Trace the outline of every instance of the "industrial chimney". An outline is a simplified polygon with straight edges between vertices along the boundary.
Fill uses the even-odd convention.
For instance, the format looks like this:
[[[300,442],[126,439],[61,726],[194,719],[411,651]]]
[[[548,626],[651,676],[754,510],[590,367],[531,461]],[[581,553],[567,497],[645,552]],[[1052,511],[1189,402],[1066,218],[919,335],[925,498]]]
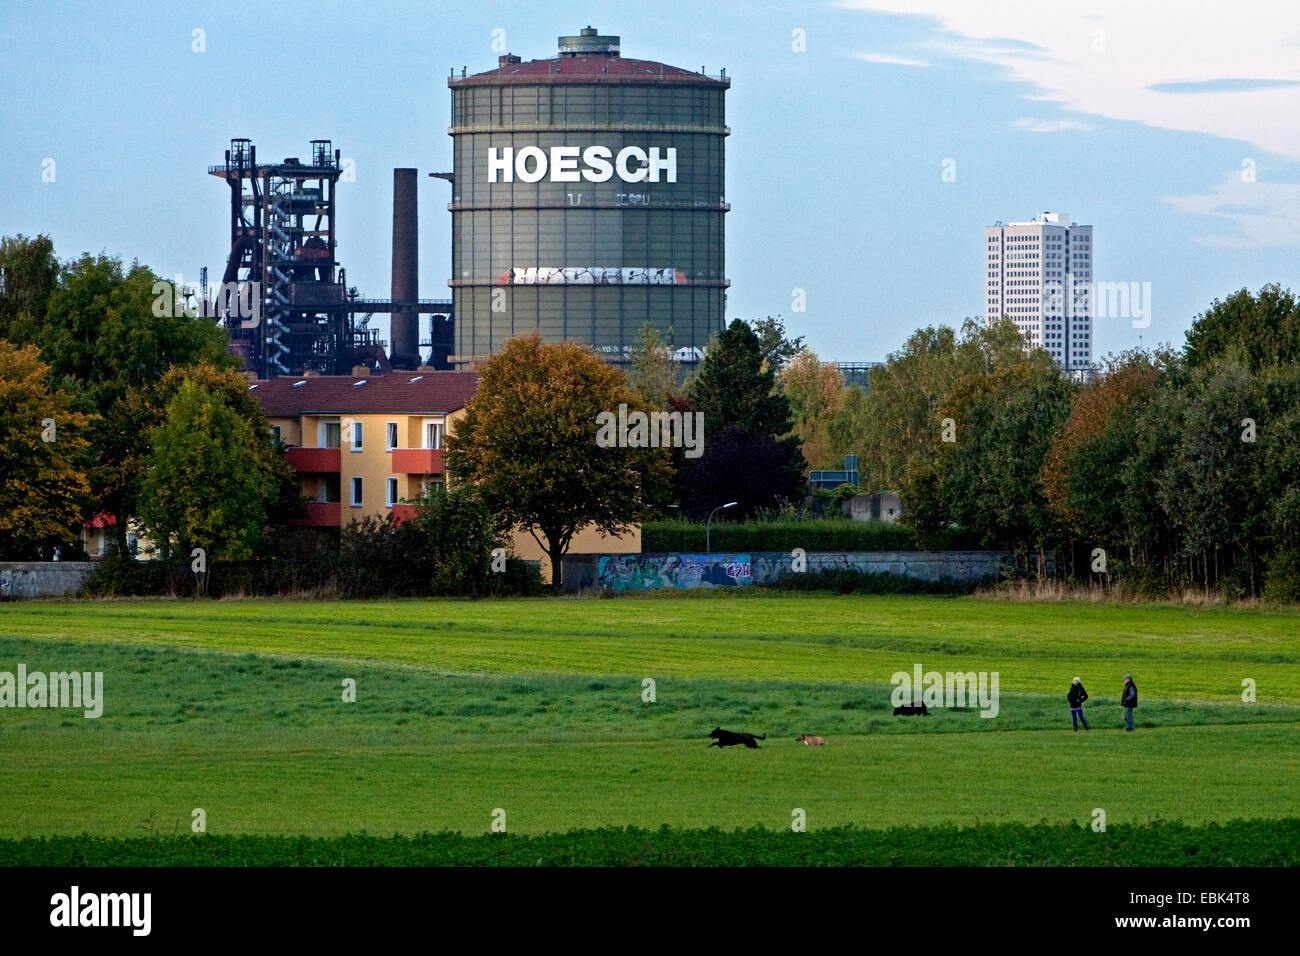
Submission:
[[[418,346],[418,215],[417,170],[410,168],[394,168],[391,300],[393,304],[390,337],[390,362],[395,369],[414,370],[420,365]]]

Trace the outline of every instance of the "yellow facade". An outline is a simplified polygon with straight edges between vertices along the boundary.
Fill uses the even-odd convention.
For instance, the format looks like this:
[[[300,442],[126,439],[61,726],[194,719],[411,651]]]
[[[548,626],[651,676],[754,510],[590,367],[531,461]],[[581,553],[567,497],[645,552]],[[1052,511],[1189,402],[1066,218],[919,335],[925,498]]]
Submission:
[[[411,506],[421,498],[425,483],[447,481],[441,459],[446,440],[466,413],[463,408],[445,415],[401,414],[304,414],[294,417],[269,417],[270,424],[301,476],[302,492],[308,503],[309,515],[301,524],[322,527],[340,527],[355,519],[392,513],[399,522],[412,514]],[[590,526],[576,533],[568,552],[640,553],[642,536],[639,527],[620,537],[607,537]],[[508,552],[516,558],[540,561],[544,579],[551,579],[549,558],[527,531],[512,533]],[[396,444],[389,443],[393,429],[396,433]],[[426,456],[410,452],[434,452]]]

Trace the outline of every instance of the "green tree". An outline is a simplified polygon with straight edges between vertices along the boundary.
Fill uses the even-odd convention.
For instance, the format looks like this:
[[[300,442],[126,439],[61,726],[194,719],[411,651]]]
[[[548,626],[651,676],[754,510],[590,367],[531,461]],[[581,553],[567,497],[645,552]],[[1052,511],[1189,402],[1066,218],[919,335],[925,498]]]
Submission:
[[[16,324],[24,328],[35,328],[44,323],[49,299],[58,282],[59,268],[50,237],[43,235],[32,238],[21,236],[0,238],[0,339],[16,339],[13,328]]]
[[[665,338],[653,324],[645,323],[630,354],[631,369],[628,375],[628,384],[652,408],[664,410],[669,409],[671,399],[677,396],[675,381],[677,366],[673,359],[673,350],[671,344],[671,329]]]
[[[843,376],[834,365],[823,363],[810,349],[803,349],[794,356],[780,373],[781,388],[790,406],[794,425],[793,432],[800,442],[801,454],[809,467],[832,468],[842,466],[833,453],[832,422],[844,410],[847,392]]]
[[[848,420],[836,423],[835,433],[841,437],[837,451],[858,451],[862,485],[876,489],[901,490],[909,482],[909,473],[923,474],[940,450],[941,426],[937,411],[961,380],[1020,365],[1026,360],[1024,340],[1012,321],[1000,320],[988,325],[967,319],[959,332],[946,325],[916,330],[898,351],[887,356],[885,364],[872,369],[869,393],[847,403]],[[1041,350],[1033,360],[1041,365],[1052,360]],[[853,444],[844,440],[851,435]]]
[[[1044,464],[1044,490],[1049,507],[1068,535],[1115,553],[1129,543],[1124,514],[1124,464],[1130,454],[1137,429],[1136,417],[1159,383],[1162,367],[1169,357],[1133,350],[1110,361],[1101,375],[1080,392],[1063,427]]]
[[[207,560],[249,558],[265,524],[267,504],[274,482],[256,448],[257,438],[247,420],[223,401],[222,397],[191,381],[183,382],[166,406],[163,423],[150,431],[150,452],[144,462],[140,517],[150,535],[164,545],[174,544],[184,556],[195,546],[207,550]]]
[[[1259,444],[1242,440],[1244,419],[1258,414],[1261,406],[1257,385],[1243,365],[1234,361],[1223,361],[1195,370],[1187,388],[1180,431],[1158,482],[1159,499],[1178,534],[1181,544],[1179,558],[1189,562],[1189,570],[1208,588],[1217,586],[1227,571],[1240,560],[1249,579],[1245,586],[1253,590],[1258,564],[1253,543],[1263,530],[1263,510],[1253,494]]]
[[[751,434],[786,435],[793,426],[788,400],[776,389],[775,370],[765,361],[759,337],[749,325],[738,319],[716,337],[689,388],[688,393],[695,410],[703,413],[706,434],[718,434],[733,426]]]
[[[627,386],[625,375],[576,344],[547,345],[535,334],[510,340],[502,351],[480,367],[478,390],[447,444],[447,469],[454,482],[474,485],[503,528],[529,532],[549,556],[553,588],[562,586],[562,559],[577,531],[590,525],[607,535],[623,534],[649,514],[648,502],[656,499],[668,478],[667,454],[663,448],[601,447],[596,443],[601,413],[617,414],[621,404],[631,411],[646,410],[643,401]]]
[[[717,505],[733,500],[740,503],[733,516],[739,519],[760,508],[770,507],[800,492],[799,478],[805,465],[793,427],[788,399],[776,386],[775,368],[764,358],[760,337],[745,323],[737,319],[715,339],[687,391],[692,407],[702,414],[706,439],[702,457],[682,463],[675,478],[685,512],[699,518]],[[760,467],[766,474],[755,474]]]
[[[792,339],[787,336],[784,323],[779,315],[775,317],[769,316],[759,320],[753,320],[749,324],[759,339],[761,353],[768,366],[774,373],[779,374],[793,357],[804,348],[804,337],[800,336]]]
[[[420,502],[413,522],[415,532],[422,537],[431,567],[430,593],[437,595],[483,595],[490,592],[492,581],[492,550],[504,544],[494,516],[473,486],[467,485],[449,489],[441,483],[430,486]]]
[[[48,387],[49,370],[34,347],[18,348],[0,339],[0,557],[14,559],[37,557],[37,548],[62,545],[75,541],[90,501],[90,487],[84,471],[89,459],[87,438],[89,417],[74,410],[73,397]]]
[[[1198,316],[1186,334],[1186,360],[1192,368],[1203,366],[1218,358],[1236,359],[1252,371],[1300,361],[1300,304],[1290,290],[1283,290],[1277,283],[1263,286],[1257,296],[1243,288],[1224,300],[1215,300],[1207,311]]]
[[[943,442],[937,461],[941,500],[945,514],[961,528],[979,532],[984,547],[1005,547],[1022,554],[1037,550],[1041,560],[1046,550],[1054,547],[1054,524],[1042,490],[1042,467],[1056,434],[1070,412],[1074,387],[1064,378],[1049,357],[1045,363],[1032,354],[1016,366],[987,374],[968,375],[955,389],[939,413],[954,420],[954,442]]]
[[[35,345],[51,369],[51,384],[74,395],[79,411],[96,414],[89,437],[96,462],[88,474],[97,510],[113,514],[120,547],[124,547],[128,522],[137,510],[133,490],[150,422],[139,419],[141,409],[131,396],[132,391],[152,386],[172,366],[206,362],[222,368],[237,364],[226,350],[227,334],[210,318],[184,316],[177,289],[137,262],[126,268],[118,258],[85,255],[62,266],[42,309],[15,310],[9,331],[15,343]],[[14,255],[32,264],[22,271],[28,301],[39,301],[44,293],[51,251],[38,239]]]

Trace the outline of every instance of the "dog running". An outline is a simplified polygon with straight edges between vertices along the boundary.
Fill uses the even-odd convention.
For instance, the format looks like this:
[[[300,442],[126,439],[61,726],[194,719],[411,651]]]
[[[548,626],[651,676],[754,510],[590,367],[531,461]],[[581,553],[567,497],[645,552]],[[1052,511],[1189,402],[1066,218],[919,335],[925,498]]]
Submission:
[[[726,747],[741,744],[750,749],[760,749],[756,740],[765,740],[765,735],[758,736],[748,733],[740,733],[724,730],[716,727],[708,736],[715,741],[708,746]]]
[[[795,738],[796,742],[801,742],[808,746],[822,746],[826,743],[825,738],[818,736],[800,734]]]
[[[893,711],[893,715],[913,716],[922,715],[929,716],[929,712],[926,705],[923,703],[919,705],[906,705],[896,706]]]

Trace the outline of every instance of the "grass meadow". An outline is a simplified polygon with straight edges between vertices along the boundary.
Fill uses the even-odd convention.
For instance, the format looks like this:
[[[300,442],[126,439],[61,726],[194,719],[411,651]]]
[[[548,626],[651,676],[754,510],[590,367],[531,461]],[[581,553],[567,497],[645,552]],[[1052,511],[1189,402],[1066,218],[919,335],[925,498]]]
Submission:
[[[1277,609],[1085,602],[1009,602],[962,598],[711,593],[691,596],[477,601],[43,601],[0,605],[0,671],[103,671],[105,706],[99,720],[71,710],[0,709],[0,839],[77,836],[162,839],[190,835],[193,809],[203,808],[209,834],[324,838],[353,834],[484,833],[503,809],[508,833],[534,835],[612,827],[788,831],[796,808],[805,812],[808,829],[1089,824],[1099,807],[1112,828],[1175,821],[1191,825],[1300,817],[1300,612]],[[927,670],[999,672],[999,714],[942,708],[927,718],[892,717],[890,675],[918,664]],[[1089,689],[1091,733],[1072,733],[1064,694],[1076,674]],[[707,732],[716,726],[768,735],[760,751],[708,748]],[[1124,734],[1117,693],[1128,671],[1139,684],[1138,733]],[[828,745],[809,749],[792,739],[798,733],[822,734]],[[355,680],[356,702],[343,701],[343,680]],[[1241,700],[1247,678],[1256,686],[1256,702]],[[645,678],[654,679],[655,702],[643,701]]]

